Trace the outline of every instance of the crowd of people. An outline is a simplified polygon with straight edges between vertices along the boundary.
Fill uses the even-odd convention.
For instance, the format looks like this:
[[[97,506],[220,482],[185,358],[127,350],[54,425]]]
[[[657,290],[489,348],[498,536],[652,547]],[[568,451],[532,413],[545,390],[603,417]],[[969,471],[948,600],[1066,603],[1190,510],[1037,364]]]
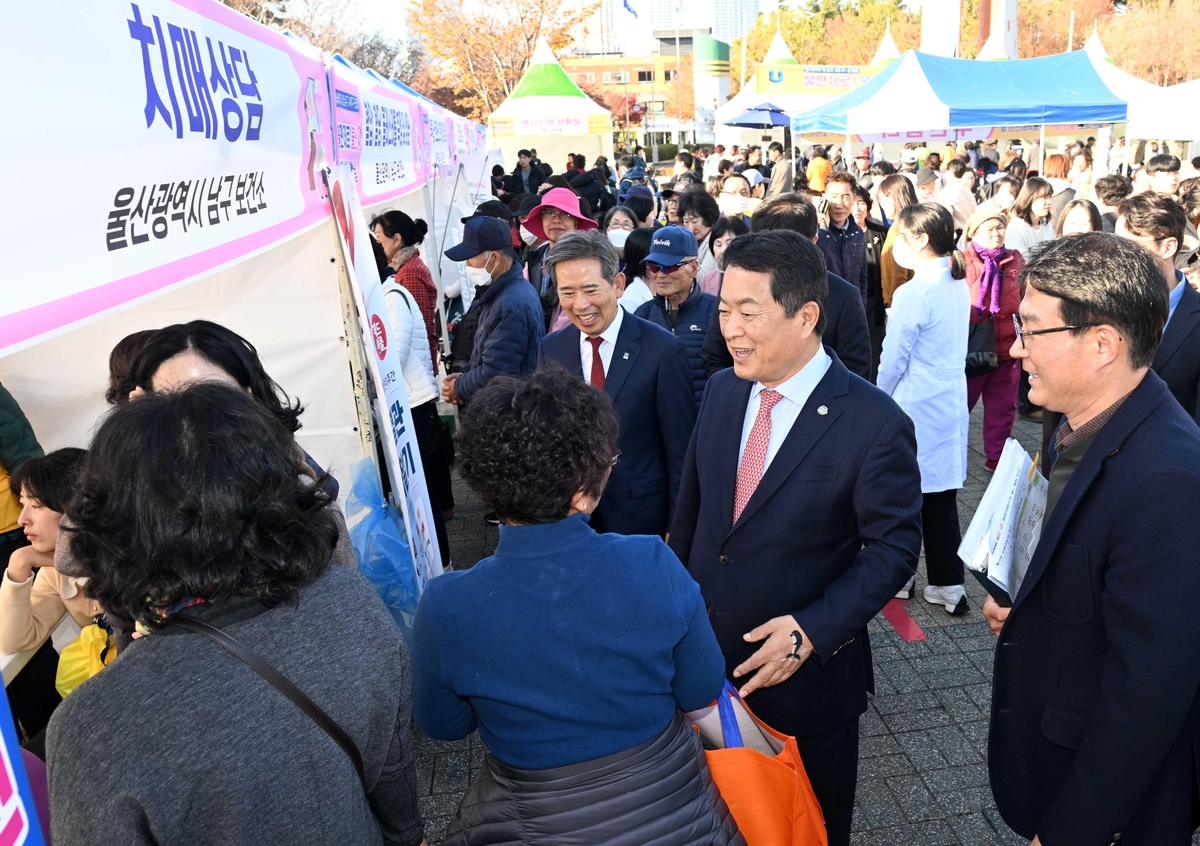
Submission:
[[[970,412],[982,397],[984,466],[994,471],[1018,414],[1040,420],[1049,493],[1042,535],[1028,572],[1006,608],[990,597],[981,612],[998,636],[989,762],[993,795],[1006,823],[1034,843],[1186,844],[1192,836],[1200,742],[1200,615],[1189,519],[1200,504],[1200,275],[1196,256],[1200,179],[1165,151],[1135,170],[1096,176],[1088,142],[1027,162],[1020,146],[970,142],[934,150],[910,143],[893,164],[873,150],[714,147],[676,155],[668,180],[637,149],[614,163],[572,155],[558,174],[525,149],[445,253],[464,276],[440,293],[421,254],[427,223],[393,210],[369,223],[447,572],[426,586],[407,645],[373,588],[358,575],[334,479],[295,442],[304,409],[268,375],[251,341],[205,320],[133,333],[111,350],[107,413],[87,446],[44,452],[17,401],[0,387],[0,458],[10,487],[0,506],[7,568],[0,584],[0,652],[38,651],[8,691],[32,768],[48,791],[50,830],[57,843],[424,843],[410,723],[444,741],[479,732],[488,751],[446,835],[446,844],[746,843],[706,764],[703,741],[684,715],[712,704],[729,681],[764,723],[795,738],[833,846],[850,843],[861,718],[874,691],[868,624],[893,597],[912,598],[923,552],[923,601],[952,615],[968,614],[957,497],[966,480]],[[501,528],[496,552],[467,571],[451,567],[452,463]],[[65,689],[49,632],[65,614],[94,633],[95,657],[84,683]],[[459,408],[456,440],[438,415],[438,399]]]

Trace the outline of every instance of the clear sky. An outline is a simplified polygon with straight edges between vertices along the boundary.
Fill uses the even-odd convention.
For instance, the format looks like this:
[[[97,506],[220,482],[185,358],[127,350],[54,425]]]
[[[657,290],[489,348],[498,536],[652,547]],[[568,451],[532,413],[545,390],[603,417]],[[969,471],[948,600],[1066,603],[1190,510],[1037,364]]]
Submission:
[[[369,21],[369,29],[379,29],[385,36],[392,38],[403,39],[407,36],[405,6],[404,0],[352,0],[365,14]]]

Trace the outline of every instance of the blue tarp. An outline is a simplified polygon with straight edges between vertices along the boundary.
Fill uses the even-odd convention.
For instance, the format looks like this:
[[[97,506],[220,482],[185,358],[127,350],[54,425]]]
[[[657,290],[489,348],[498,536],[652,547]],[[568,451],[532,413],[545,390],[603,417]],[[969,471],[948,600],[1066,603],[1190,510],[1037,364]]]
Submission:
[[[862,117],[877,109],[895,116],[894,122],[927,122],[936,114],[949,122],[943,126],[894,125],[886,129],[897,132],[1014,125],[1108,123],[1125,121],[1127,104],[1108,89],[1083,51],[1013,61],[983,61],[943,58],[910,51],[878,75],[848,94],[793,118],[792,129],[798,132],[856,132]]]

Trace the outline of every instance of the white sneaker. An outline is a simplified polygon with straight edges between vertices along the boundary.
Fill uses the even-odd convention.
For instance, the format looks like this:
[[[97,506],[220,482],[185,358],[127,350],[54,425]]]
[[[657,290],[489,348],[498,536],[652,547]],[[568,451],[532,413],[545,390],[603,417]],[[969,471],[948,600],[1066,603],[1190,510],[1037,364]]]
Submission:
[[[911,598],[911,594],[915,587],[915,577],[909,579],[907,583],[896,593],[895,597],[898,599],[907,600]]]
[[[941,605],[951,614],[956,616],[966,613],[969,607],[963,586],[935,586],[929,585],[924,588],[923,597],[926,602],[936,605]]]

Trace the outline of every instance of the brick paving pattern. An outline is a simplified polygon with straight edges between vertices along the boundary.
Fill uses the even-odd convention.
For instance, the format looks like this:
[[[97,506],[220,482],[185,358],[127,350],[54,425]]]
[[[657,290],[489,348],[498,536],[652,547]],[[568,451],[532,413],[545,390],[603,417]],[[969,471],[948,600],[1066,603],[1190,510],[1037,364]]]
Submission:
[[[1012,832],[1000,818],[991,797],[986,762],[994,638],[979,611],[987,595],[969,574],[966,586],[972,610],[957,618],[919,598],[926,581],[922,562],[913,598],[906,609],[929,638],[924,641],[904,642],[883,617],[876,617],[869,626],[874,658],[876,695],[860,722],[860,765],[852,844],[860,846],[1025,846],[1029,842]],[[483,745],[477,734],[451,744],[429,740],[414,729],[421,804],[430,846],[438,845],[465,789],[483,761]],[[484,523],[482,503],[456,478],[457,511],[448,528],[456,568],[469,567],[495,550],[499,530]],[[991,476],[983,466],[981,409],[972,416],[968,479],[959,496],[960,521],[965,530]],[[1018,420],[1013,434],[1032,455],[1040,448],[1040,424]]]

